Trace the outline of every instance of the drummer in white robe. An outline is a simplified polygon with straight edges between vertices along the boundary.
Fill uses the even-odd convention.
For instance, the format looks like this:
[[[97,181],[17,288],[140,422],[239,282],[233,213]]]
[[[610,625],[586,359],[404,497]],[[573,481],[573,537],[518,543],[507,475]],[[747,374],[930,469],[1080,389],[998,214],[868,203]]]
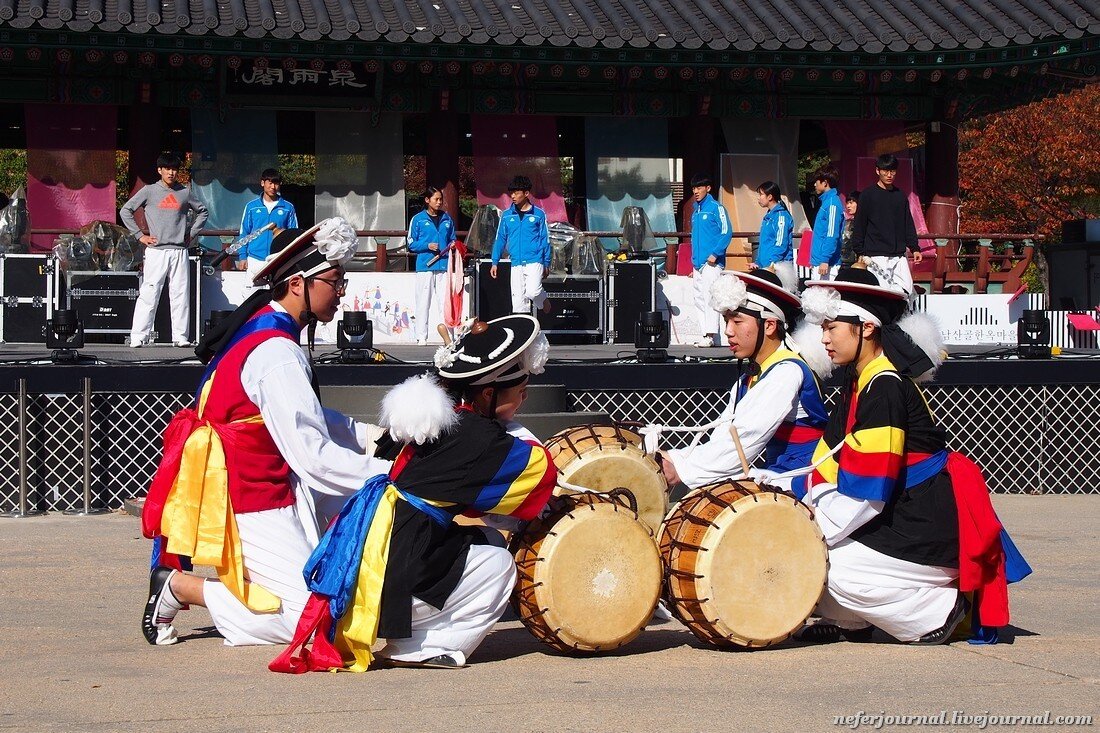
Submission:
[[[184,605],[206,606],[226,645],[278,644],[290,641],[309,595],[301,571],[318,541],[318,520],[322,530],[347,497],[359,490],[367,477],[388,471],[392,462],[374,457],[379,442],[388,442],[381,428],[359,422],[321,406],[314,386],[311,365],[299,343],[300,333],[310,323],[332,321],[346,286],[343,267],[357,240],[352,229],[341,219],[330,219],[308,230],[284,230],[273,239],[272,252],[255,279],[273,287],[256,293],[214,332],[206,337],[196,351],[210,363],[194,407],[180,412],[175,419],[213,426],[224,445],[227,486],[222,492],[236,526],[247,586],[257,586],[275,599],[265,606],[245,598],[230,585],[171,569],[173,542],[182,541],[186,522],[173,524],[172,494],[176,477],[185,474],[187,458],[172,460],[167,431],[165,458],[157,472],[143,518],[148,536],[155,536],[159,549],[167,539],[167,552],[156,554],[142,624],[147,641],[160,646],[178,641],[173,619]],[[193,509],[198,516],[210,492],[204,490]]]
[[[736,358],[748,360],[708,441],[693,448],[669,449],[657,452],[668,485],[682,483],[691,489],[722,480],[741,477],[745,474],[729,426],[735,427],[750,466],[764,453],[764,470],[752,474],[768,476],[807,466],[828,417],[815,371],[827,373],[832,368],[816,336],[812,334],[805,346],[795,346],[803,330],[794,331],[802,311],[799,297],[783,288],[777,275],[763,269],[751,273],[725,273],[711,288],[711,306],[724,316],[726,341]],[[806,359],[813,360],[813,370]]]

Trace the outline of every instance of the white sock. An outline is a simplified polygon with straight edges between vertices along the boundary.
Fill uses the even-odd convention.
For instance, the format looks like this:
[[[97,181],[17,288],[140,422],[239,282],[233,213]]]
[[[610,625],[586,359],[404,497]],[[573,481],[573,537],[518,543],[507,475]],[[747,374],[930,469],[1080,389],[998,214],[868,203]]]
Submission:
[[[172,623],[177,613],[182,609],[184,604],[179,601],[174,594],[171,588],[171,580],[179,571],[173,570],[165,584],[164,591],[161,595],[156,610],[156,623],[159,625],[168,625]]]

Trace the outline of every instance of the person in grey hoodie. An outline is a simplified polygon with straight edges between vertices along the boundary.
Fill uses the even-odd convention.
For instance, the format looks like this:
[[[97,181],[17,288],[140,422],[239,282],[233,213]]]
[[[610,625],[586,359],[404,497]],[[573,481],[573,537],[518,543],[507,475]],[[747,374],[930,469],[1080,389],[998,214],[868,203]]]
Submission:
[[[177,155],[161,154],[157,160],[157,169],[160,180],[144,187],[122,206],[120,213],[121,220],[132,233],[140,235],[140,241],[146,246],[141,284],[134,312],[129,345],[134,349],[144,345],[150,336],[162,287],[168,281],[173,341],[176,346],[190,346],[188,327],[190,312],[187,248],[189,242],[207,221],[209,214],[207,207],[193,195],[192,190],[176,181],[181,162]],[[149,233],[143,235],[134,215],[139,208],[144,210]],[[188,209],[195,211],[195,219],[188,228]]]

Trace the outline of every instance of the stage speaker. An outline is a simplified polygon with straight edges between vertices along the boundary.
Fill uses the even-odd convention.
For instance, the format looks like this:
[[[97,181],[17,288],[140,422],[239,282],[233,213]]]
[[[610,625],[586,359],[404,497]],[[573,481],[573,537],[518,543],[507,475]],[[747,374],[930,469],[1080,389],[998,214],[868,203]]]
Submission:
[[[53,317],[57,301],[57,262],[54,257],[44,254],[0,254],[0,327],[1,341],[7,343],[44,344],[46,339],[46,321]]]
[[[490,271],[492,264],[490,260],[477,260],[475,314],[482,321],[487,321],[511,314],[510,279],[510,261],[502,260],[498,265],[498,275],[496,279],[491,278]]]
[[[633,343],[635,336],[635,326],[639,321],[641,314],[653,311],[655,307],[656,272],[653,263],[647,260],[610,263],[607,268],[607,327],[606,340],[610,343]]]
[[[535,312],[541,327],[551,344],[593,344],[602,342],[605,330],[604,320],[605,314],[604,280],[599,276],[568,276],[564,277],[548,277],[543,284],[552,305],[551,313]]]

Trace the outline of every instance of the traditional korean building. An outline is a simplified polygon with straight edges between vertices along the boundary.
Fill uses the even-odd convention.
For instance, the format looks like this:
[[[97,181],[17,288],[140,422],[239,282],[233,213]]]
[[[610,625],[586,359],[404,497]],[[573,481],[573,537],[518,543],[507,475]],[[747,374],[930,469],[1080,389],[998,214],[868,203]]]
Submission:
[[[497,201],[514,171],[534,177],[537,197],[555,217],[596,229],[616,225],[622,205],[644,203],[657,231],[677,228],[675,185],[703,170],[719,177],[728,192],[773,176],[797,203],[794,174],[799,153],[828,147],[846,190],[865,183],[868,159],[888,149],[911,161],[901,177],[919,193],[933,231],[954,225],[957,199],[956,126],[973,115],[1017,104],[1095,79],[1100,49],[1100,7],[1084,0],[840,0],[832,3],[723,0],[117,0],[0,0],[0,148],[27,148],[30,173],[29,203],[34,227],[77,225],[80,219],[113,217],[115,150],[128,151],[132,186],[155,177],[154,156],[164,148],[191,152],[193,177],[214,211],[214,226],[233,227],[262,170],[280,153],[316,154],[317,176],[313,190],[293,192],[305,220],[341,212],[366,229],[402,229],[407,221],[404,166],[407,156],[423,156],[427,182],[444,187],[449,210],[457,211],[461,158],[471,158],[479,201]],[[571,175],[562,176],[561,159],[572,160]]]

